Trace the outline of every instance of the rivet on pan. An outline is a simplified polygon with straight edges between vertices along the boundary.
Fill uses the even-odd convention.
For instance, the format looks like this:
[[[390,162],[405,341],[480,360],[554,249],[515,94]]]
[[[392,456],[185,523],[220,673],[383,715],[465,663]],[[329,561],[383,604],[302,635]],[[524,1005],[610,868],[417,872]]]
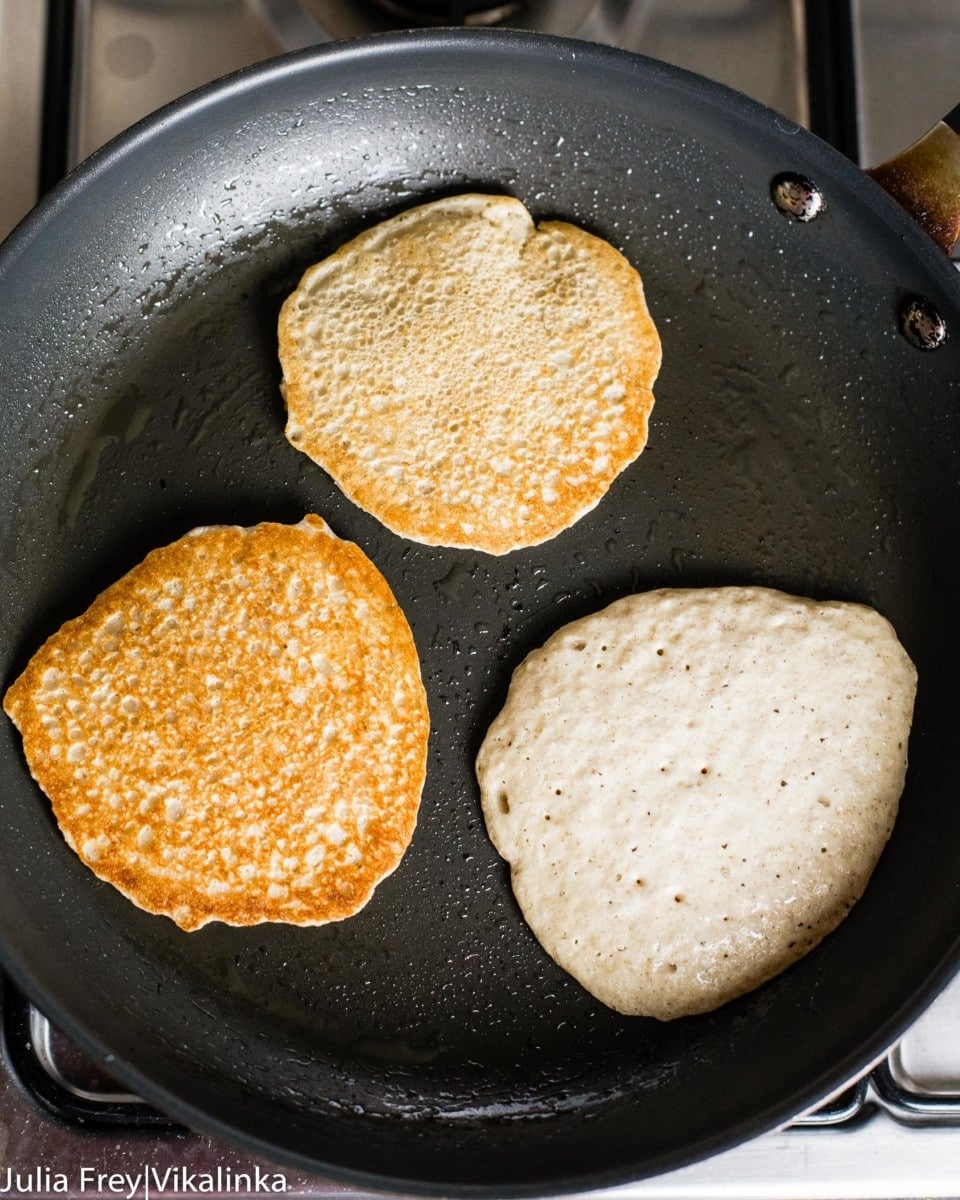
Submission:
[[[944,319],[932,303],[924,298],[913,298],[905,304],[901,311],[900,322],[901,331],[910,343],[920,350],[928,351],[938,349],[946,339],[947,329]]]
[[[793,173],[782,173],[774,178],[771,184],[771,195],[774,202],[781,211],[799,221],[806,222],[812,221],[823,211],[824,203],[823,194],[815,184],[806,177]]]

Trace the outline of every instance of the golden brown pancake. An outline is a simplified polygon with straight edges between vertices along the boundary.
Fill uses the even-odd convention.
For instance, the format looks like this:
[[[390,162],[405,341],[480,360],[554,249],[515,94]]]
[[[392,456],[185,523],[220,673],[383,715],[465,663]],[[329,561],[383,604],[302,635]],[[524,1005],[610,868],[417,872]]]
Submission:
[[[894,824],[905,774],[917,673],[887,620],[858,603],[818,603],[762,588],[666,589],[629,597],[558,631],[515,671],[504,708],[492,724],[476,761],[484,814],[493,843],[510,864],[514,891],[528,924],[549,954],[601,1001],[620,1012],[664,1019],[708,1011],[768,980],[805,954],[839,924],[863,892]]]
[[[148,912],[167,915],[187,931],[213,921],[242,926],[272,921],[311,926],[350,917],[368,901],[377,883],[395,869],[412,838],[424,779],[429,720],[413,635],[385,579],[357,546],[336,537],[319,517],[309,515],[299,524],[200,528],[151,554],[45,642],[4,697],[4,709],[21,731],[29,769],[48,796],[66,841],[90,869]]]
[[[552,220],[536,226],[524,206],[512,197],[467,194],[426,203],[371,228],[307,271],[280,311],[279,349],[288,415],[287,438],[327,471],[348,496],[392,530],[418,542],[502,553],[550,539],[594,507],[644,446],[662,350],[637,271],[612,245],[571,224]]]

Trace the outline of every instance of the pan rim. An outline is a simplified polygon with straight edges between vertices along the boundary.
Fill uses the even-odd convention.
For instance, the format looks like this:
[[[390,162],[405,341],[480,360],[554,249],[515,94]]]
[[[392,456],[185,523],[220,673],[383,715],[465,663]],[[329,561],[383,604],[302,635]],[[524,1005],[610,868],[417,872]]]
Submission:
[[[365,58],[370,54],[473,52],[476,44],[507,55],[525,56],[531,47],[551,52],[555,56],[638,71],[657,85],[693,95],[707,96],[741,124],[759,124],[818,148],[832,170],[863,188],[860,199],[908,242],[941,281],[960,287],[957,271],[911,216],[858,165],[813,133],[768,106],[727,85],[651,56],[577,38],[515,29],[442,27],[370,34],[327,42],[274,56],[214,79],[161,106],[119,133],[76,165],[30,209],[0,244],[0,284],[30,240],[93,178],[118,166],[121,160],[149,142],[207,109],[237,96],[270,86],[273,80],[309,73],[325,62],[336,63]]]
[[[212,82],[148,116],[81,163],[26,216],[0,248],[0,286],[15,276],[17,260],[33,239],[69,206],[74,195],[100,174],[121,169],[124,159],[198,114],[300,72],[311,73],[327,62],[340,63],[385,53],[467,52],[479,44],[512,59],[534,46],[562,57],[581,57],[585,62],[641,70],[649,80],[705,95],[728,108],[742,123],[759,121],[818,144],[834,172],[856,184],[867,181],[861,198],[900,239],[909,241],[931,276],[956,289],[956,272],[905,212],[847,158],[773,111],[731,89],[681,69],[630,52],[566,38],[515,31],[442,29],[370,36],[331,43],[273,58]],[[538,1184],[455,1186],[458,1194],[474,1196],[524,1196],[565,1193],[638,1180],[692,1163],[776,1127],[823,1099],[837,1083],[838,1070],[774,1110],[765,1110],[762,1122],[746,1121],[682,1156],[671,1154],[647,1161],[639,1175],[636,1168],[614,1168],[560,1181],[549,1176]],[[910,1002],[893,1014],[873,1039],[843,1060],[851,1066],[847,1079],[871,1066],[920,1014],[953,975],[960,960],[960,933],[938,972],[917,988]],[[188,1124],[273,1158],[278,1148],[237,1130],[153,1085],[134,1064],[114,1063],[119,1076],[147,1099]],[[377,1189],[404,1187],[410,1194],[449,1195],[451,1184],[395,1179],[324,1165],[323,1173],[334,1179]],[[76,1023],[59,1002],[45,996],[36,1003],[86,1050],[101,1058],[111,1052],[97,1035]],[[0,961],[10,978],[32,998],[38,991],[0,941]],[[316,1162],[285,1150],[284,1162],[316,1174]]]

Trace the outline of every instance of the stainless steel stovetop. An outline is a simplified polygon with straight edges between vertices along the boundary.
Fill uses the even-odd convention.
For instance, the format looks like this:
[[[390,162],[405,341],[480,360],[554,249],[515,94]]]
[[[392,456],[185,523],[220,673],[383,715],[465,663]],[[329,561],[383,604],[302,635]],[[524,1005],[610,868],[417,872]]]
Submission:
[[[956,0],[641,0],[521,0],[493,5],[476,20],[497,18],[637,49],[728,83],[810,127],[867,166],[910,144],[960,100],[960,2]],[[402,0],[0,0],[0,238],[35,202],[40,190],[134,120],[207,80],[285,50],[404,23]],[[176,1126],[116,1086],[106,1064],[93,1064],[7,984],[0,1005],[0,1196],[168,1197],[253,1195],[270,1188],[300,1197],[358,1197],[361,1193],[257,1160]],[[815,1115],[693,1167],[602,1194],[608,1198],[875,1198],[960,1197],[960,987],[952,984],[878,1066]]]

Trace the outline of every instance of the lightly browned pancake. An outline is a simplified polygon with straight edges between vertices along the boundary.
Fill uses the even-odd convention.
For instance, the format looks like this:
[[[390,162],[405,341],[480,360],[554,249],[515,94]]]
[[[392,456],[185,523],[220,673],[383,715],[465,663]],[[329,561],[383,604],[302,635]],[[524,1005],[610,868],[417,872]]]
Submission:
[[[278,333],[289,441],[325,469],[348,497],[396,533],[421,543],[502,553],[551,539],[597,505],[619,474],[645,447],[662,350],[637,271],[611,244],[569,223],[549,220],[536,226],[526,208],[512,197],[466,194],[437,200],[402,213],[364,232],[308,271],[281,310]]]
[[[90,869],[148,912],[167,915],[186,931],[214,921],[240,926],[272,921],[311,926],[350,917],[368,901],[376,885],[397,866],[413,835],[425,774],[429,719],[417,654],[409,626],[386,581],[358,546],[335,537],[322,519],[309,514],[300,524],[203,527],[152,553],[43,644],[4,697],[4,708],[21,732],[28,766],[50,801],[66,841]]]

